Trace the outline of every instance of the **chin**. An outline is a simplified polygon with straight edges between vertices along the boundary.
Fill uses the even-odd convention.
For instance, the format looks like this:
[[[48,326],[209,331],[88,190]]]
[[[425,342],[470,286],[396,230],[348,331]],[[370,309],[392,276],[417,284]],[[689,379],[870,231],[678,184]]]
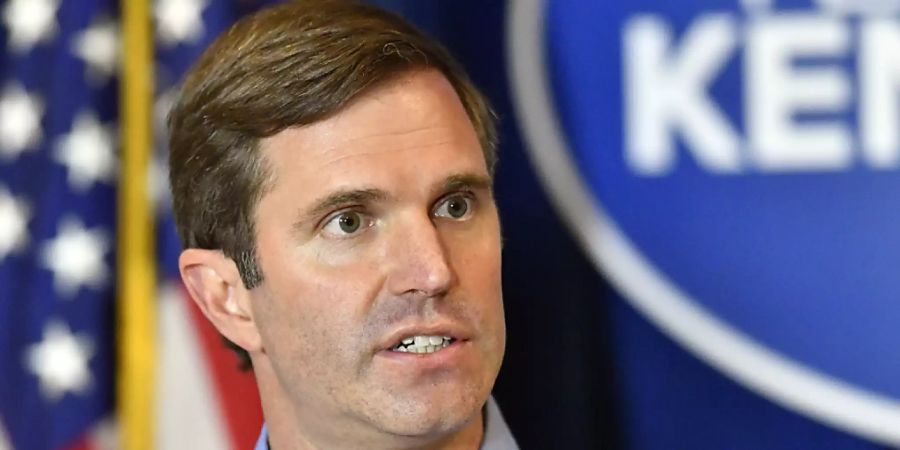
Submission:
[[[391,407],[385,409],[378,421],[382,430],[397,436],[431,438],[457,432],[479,416],[488,394],[482,396],[475,393],[465,393],[461,394],[457,391],[451,395],[431,396],[424,398],[409,397],[395,398]]]

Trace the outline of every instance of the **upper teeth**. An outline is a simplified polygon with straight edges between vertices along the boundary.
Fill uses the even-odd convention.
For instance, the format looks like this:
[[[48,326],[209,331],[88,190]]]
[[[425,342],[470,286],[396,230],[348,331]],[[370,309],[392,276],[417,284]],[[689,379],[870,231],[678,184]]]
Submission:
[[[420,336],[407,337],[401,341],[401,343],[392,349],[394,351],[416,353],[432,353],[450,345],[452,338],[447,336]]]

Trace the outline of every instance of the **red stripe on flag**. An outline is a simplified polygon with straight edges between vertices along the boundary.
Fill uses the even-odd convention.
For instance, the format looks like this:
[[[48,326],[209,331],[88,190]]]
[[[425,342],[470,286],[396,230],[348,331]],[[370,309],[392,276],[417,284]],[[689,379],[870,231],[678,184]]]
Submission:
[[[182,298],[189,303],[190,316],[197,329],[204,355],[206,356],[220,403],[224,409],[224,416],[232,441],[237,449],[249,449],[253,447],[258,437],[263,420],[255,379],[251,372],[242,372],[239,368],[237,357],[230,349],[226,348],[219,333],[190,299],[188,293],[182,288]]]
[[[87,433],[80,438],[74,443],[70,445],[65,447],[65,450],[93,450],[93,446],[89,444],[91,444],[91,440],[89,434],[91,433]]]

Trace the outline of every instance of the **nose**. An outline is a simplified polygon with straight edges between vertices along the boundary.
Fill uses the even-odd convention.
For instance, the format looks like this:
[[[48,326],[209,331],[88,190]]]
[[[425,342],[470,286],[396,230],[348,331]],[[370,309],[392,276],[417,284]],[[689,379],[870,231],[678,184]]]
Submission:
[[[439,230],[427,215],[423,217],[411,217],[403,221],[402,226],[394,227],[385,263],[389,269],[387,281],[388,288],[394,296],[418,295],[426,297],[439,297],[445,295],[456,281],[456,275],[450,262],[450,255]]]

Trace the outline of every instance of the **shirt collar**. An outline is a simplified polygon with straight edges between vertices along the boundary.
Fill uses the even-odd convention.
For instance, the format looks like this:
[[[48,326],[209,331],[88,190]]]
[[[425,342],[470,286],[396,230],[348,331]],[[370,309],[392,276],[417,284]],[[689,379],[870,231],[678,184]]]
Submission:
[[[259,437],[253,450],[269,450],[268,441],[268,436],[267,427],[265,423],[264,423]]]
[[[493,397],[489,397],[485,407],[485,430],[481,450],[517,450],[518,446],[513,437]],[[262,429],[254,450],[269,450],[267,428],[264,423]]]
[[[491,395],[486,403],[484,416],[485,424],[484,434],[480,450],[518,450],[518,446],[508,427],[496,402]]]

